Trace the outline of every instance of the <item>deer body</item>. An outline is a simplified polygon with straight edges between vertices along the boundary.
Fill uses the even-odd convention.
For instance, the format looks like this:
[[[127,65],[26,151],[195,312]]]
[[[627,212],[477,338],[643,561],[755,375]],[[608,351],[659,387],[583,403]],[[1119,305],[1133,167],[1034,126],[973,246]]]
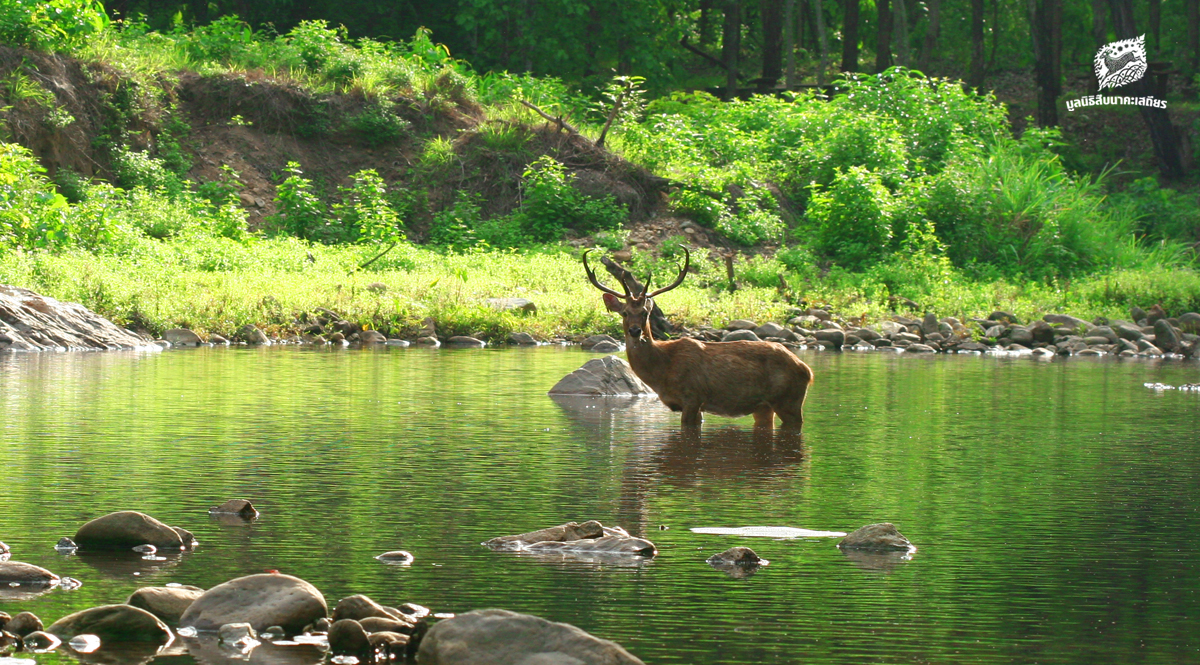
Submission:
[[[755,427],[772,427],[777,413],[786,429],[799,429],[803,422],[803,402],[813,378],[812,370],[780,343],[757,341],[705,342],[687,338],[662,342],[653,340],[648,316],[653,307],[650,298],[678,286],[686,274],[687,262],[674,284],[647,295],[648,284],[640,295],[621,295],[599,284],[587,264],[585,253],[584,264],[592,283],[602,290],[607,308],[622,315],[628,360],[635,374],[658,394],[662,402],[673,411],[681,412],[684,427],[700,427],[702,412],[734,417],[755,414]]]

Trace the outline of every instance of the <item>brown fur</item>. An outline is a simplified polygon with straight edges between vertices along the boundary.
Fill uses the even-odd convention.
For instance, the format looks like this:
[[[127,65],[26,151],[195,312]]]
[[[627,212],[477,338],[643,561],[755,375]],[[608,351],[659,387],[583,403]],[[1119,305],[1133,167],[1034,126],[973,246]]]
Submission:
[[[605,293],[606,307],[622,315],[629,362],[635,374],[657,392],[662,402],[674,411],[681,411],[683,427],[700,427],[703,412],[734,417],[755,414],[755,427],[773,428],[774,415],[778,414],[785,429],[799,429],[803,422],[803,405],[807,391],[813,380],[813,371],[780,343],[757,341],[703,342],[689,338],[662,342],[653,340],[648,322],[653,302],[644,294],[625,298]]]

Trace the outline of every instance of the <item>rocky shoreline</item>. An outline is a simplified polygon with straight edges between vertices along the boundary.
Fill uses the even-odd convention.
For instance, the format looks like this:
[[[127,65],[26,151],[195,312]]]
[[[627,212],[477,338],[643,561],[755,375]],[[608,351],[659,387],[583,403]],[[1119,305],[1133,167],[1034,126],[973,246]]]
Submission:
[[[794,349],[881,351],[912,353],[963,353],[1038,356],[1108,356],[1169,359],[1200,358],[1200,313],[1188,312],[1172,316],[1156,304],[1147,310],[1133,306],[1127,320],[1100,318],[1089,321],[1066,314],[1046,314],[1042,318],[1022,323],[1013,313],[997,310],[987,317],[964,320],[927,313],[921,320],[898,315],[873,324],[820,309],[795,310],[786,322],[731,321],[720,328],[709,326],[675,330],[672,336],[710,341],[761,340],[778,342]],[[245,325],[229,338],[214,334],[204,337],[188,328],[167,329],[159,339],[125,330],[76,304],[63,303],[21,288],[0,285],[0,351],[95,350],[157,347],[162,348],[242,344],[246,345],[363,346],[482,348],[490,345],[533,346],[548,344],[578,344],[586,350],[609,354],[621,350],[621,341],[604,334],[539,340],[527,332],[514,332],[499,340],[483,332],[450,336],[439,334],[435,320],[427,317],[412,339],[391,338],[357,324],[326,308],[296,314],[287,333],[270,337],[255,325]],[[536,304],[523,298],[497,298],[487,301],[492,308],[536,314]]]

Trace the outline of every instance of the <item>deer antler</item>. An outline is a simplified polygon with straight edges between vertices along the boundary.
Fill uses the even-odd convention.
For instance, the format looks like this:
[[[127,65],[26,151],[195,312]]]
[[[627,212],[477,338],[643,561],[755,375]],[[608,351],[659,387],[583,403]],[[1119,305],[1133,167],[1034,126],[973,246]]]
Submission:
[[[685,279],[690,262],[690,254],[687,248],[684,246],[685,258],[685,262],[678,276],[672,283],[665,287],[657,290],[644,297],[651,298],[671,290],[679,286]],[[649,276],[647,279],[647,290],[649,287]]]
[[[597,288],[603,292],[628,301],[631,297],[627,285],[622,283],[624,291],[623,295],[601,284],[596,278],[594,270],[590,268],[587,262],[587,254],[593,250],[589,249],[583,253],[583,263],[590,282]]]

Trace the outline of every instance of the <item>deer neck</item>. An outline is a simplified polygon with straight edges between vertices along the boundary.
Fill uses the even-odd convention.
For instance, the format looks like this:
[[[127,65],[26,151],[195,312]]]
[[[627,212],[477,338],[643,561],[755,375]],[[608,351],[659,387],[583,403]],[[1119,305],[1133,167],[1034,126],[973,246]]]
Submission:
[[[657,369],[665,365],[661,361],[664,354],[660,343],[654,341],[648,321],[643,328],[643,334],[635,339],[626,332],[626,352],[630,365],[641,379],[653,387],[657,383],[656,379]]]

